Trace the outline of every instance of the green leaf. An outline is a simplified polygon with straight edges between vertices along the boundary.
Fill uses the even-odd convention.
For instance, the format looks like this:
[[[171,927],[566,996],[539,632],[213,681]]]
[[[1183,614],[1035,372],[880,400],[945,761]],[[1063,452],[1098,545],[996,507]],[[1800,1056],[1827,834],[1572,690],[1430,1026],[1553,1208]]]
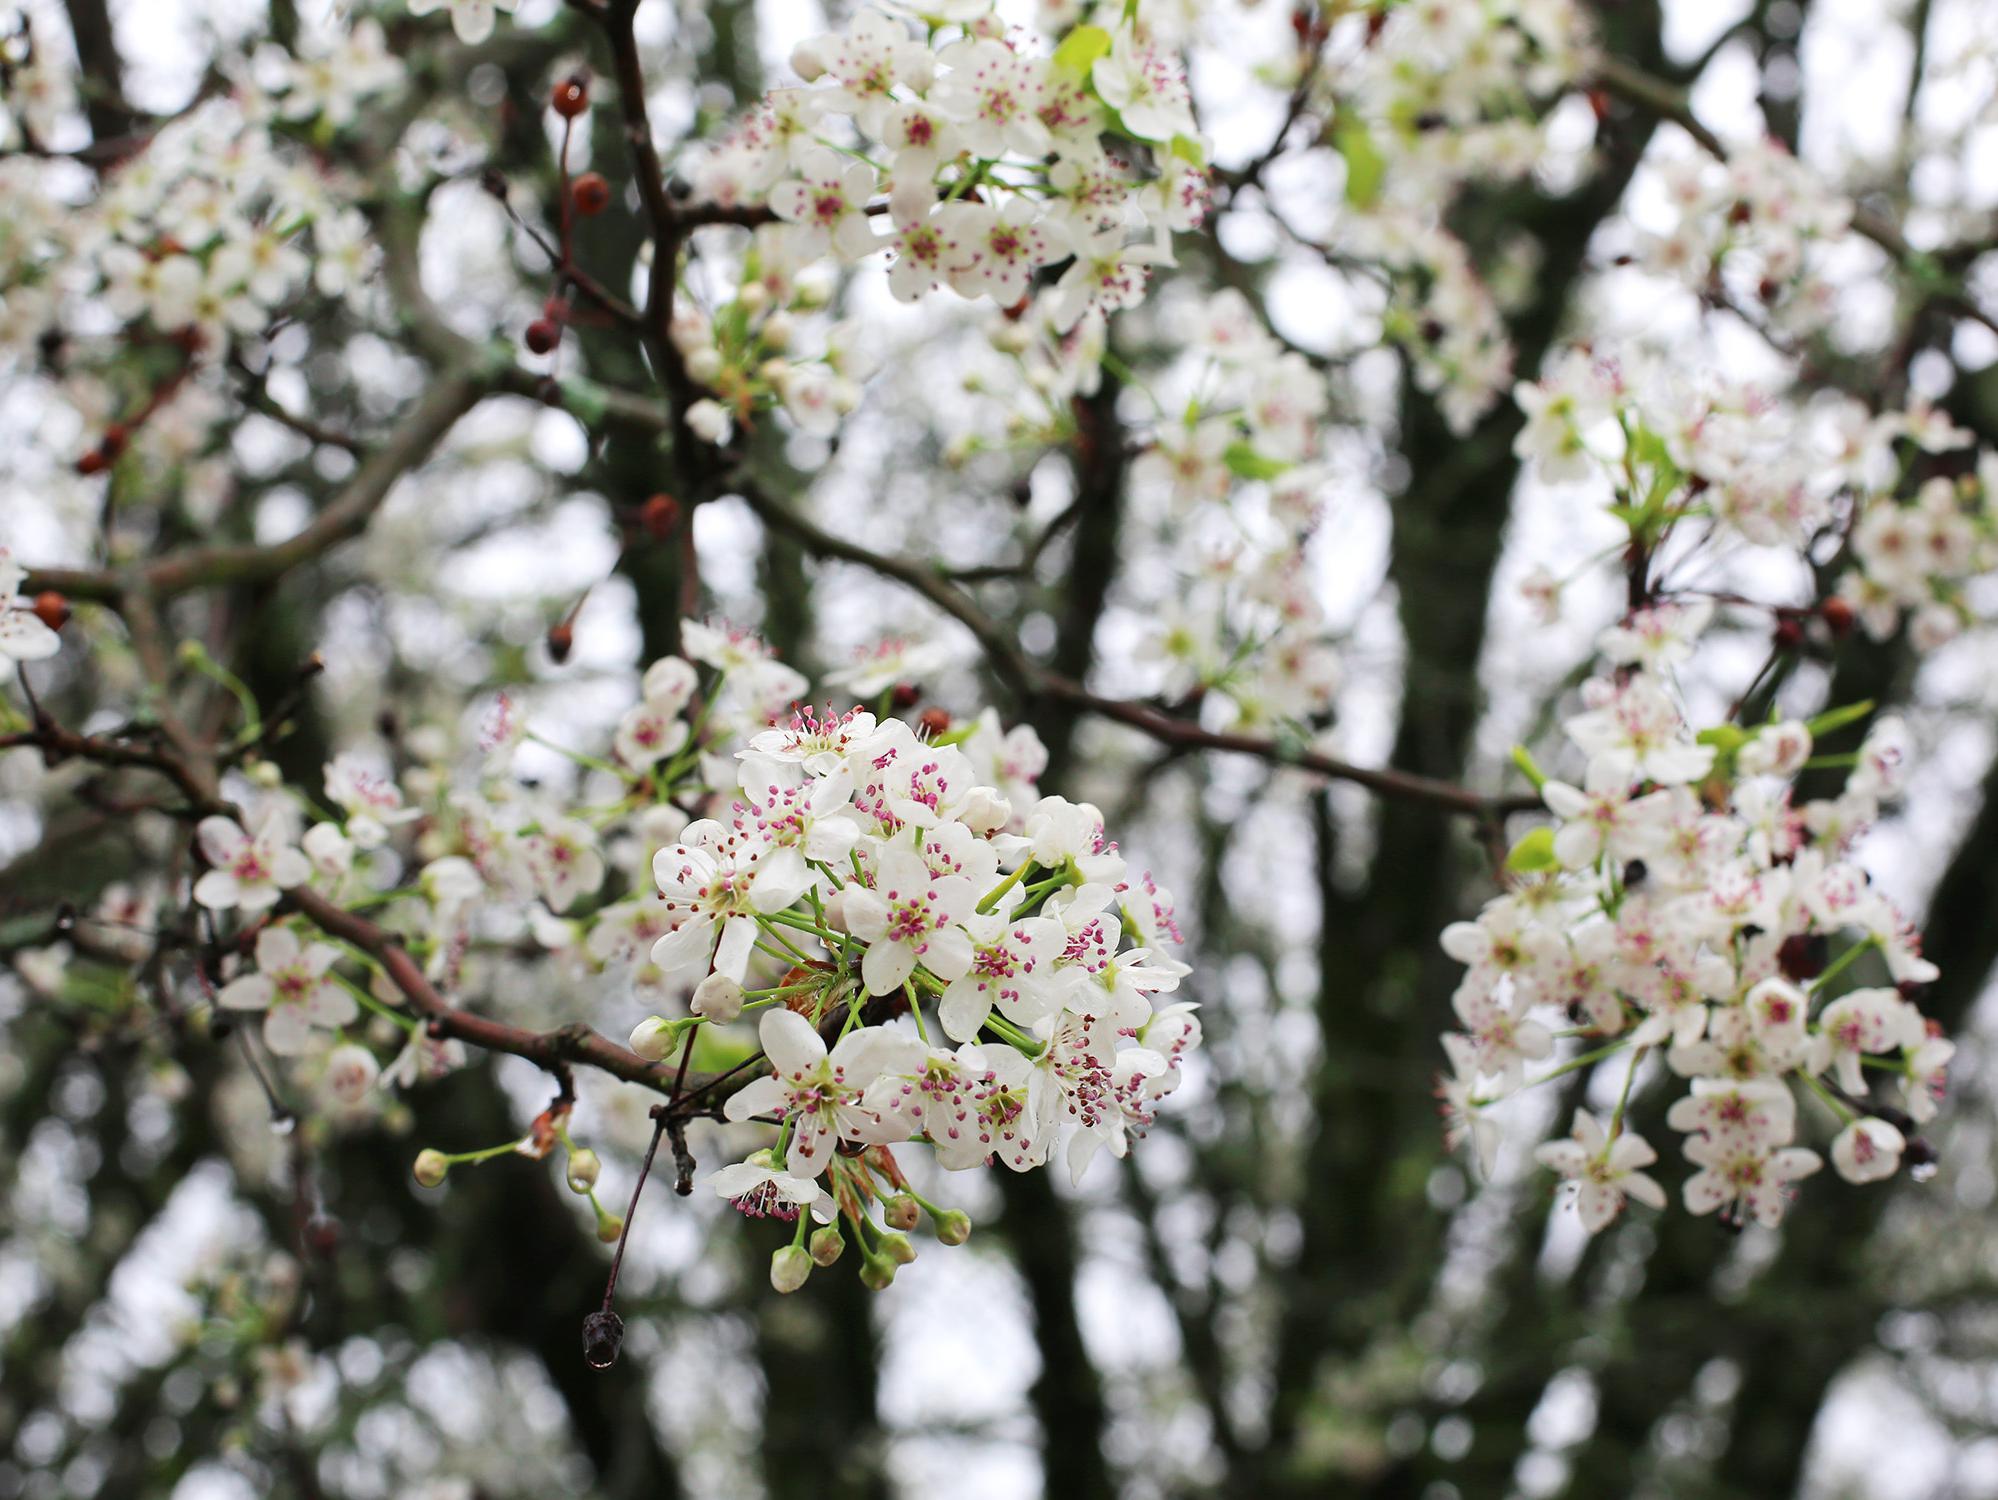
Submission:
[[[1367,208],[1378,200],[1383,184],[1386,164],[1366,125],[1349,113],[1342,112],[1335,118],[1332,128],[1332,144],[1345,162],[1347,173],[1345,188],[1345,199],[1355,207]]]
[[[1552,827],[1542,826],[1529,831],[1513,845],[1504,862],[1505,872],[1517,874],[1539,873],[1557,869],[1559,861],[1554,851],[1554,833]]]
[[[1269,479],[1279,476],[1291,467],[1290,463],[1262,455],[1249,443],[1239,440],[1229,444],[1222,455],[1229,470],[1238,477],[1252,480]]]
[[[1875,710],[1876,704],[1874,700],[1865,700],[1858,703],[1829,709],[1815,716],[1805,723],[1814,740],[1822,737],[1864,718]]]
[[[1175,134],[1170,144],[1170,151],[1173,156],[1185,161],[1197,168],[1205,169],[1206,163],[1205,151],[1199,140],[1182,134]]]
[[[1076,75],[1087,75],[1095,60],[1108,54],[1112,47],[1112,38],[1108,31],[1094,25],[1085,25],[1076,28],[1069,33],[1055,51],[1053,61],[1057,68]]]

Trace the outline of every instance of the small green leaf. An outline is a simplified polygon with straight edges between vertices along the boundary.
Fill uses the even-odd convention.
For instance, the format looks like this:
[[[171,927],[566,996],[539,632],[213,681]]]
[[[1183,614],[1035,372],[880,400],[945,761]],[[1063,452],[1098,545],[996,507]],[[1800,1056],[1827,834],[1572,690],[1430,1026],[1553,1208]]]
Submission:
[[[1378,201],[1384,180],[1386,164],[1366,125],[1349,113],[1342,112],[1335,118],[1332,128],[1332,144],[1344,161],[1347,169],[1345,199],[1355,207],[1366,208]]]
[[[1224,461],[1229,470],[1238,477],[1253,480],[1271,479],[1284,473],[1291,467],[1290,463],[1262,455],[1248,442],[1237,440],[1227,446],[1223,455]]]
[[[1206,164],[1205,150],[1200,141],[1183,134],[1175,134],[1170,144],[1171,154],[1197,168],[1205,169]]]
[[[1083,25],[1072,30],[1057,48],[1053,60],[1057,68],[1075,75],[1087,75],[1096,59],[1108,54],[1112,47],[1112,39],[1108,31],[1094,25]]]
[[[1505,872],[1517,874],[1528,874],[1546,872],[1558,868],[1559,862],[1554,850],[1554,833],[1551,827],[1542,826],[1534,829],[1523,836],[1513,845],[1504,862]]]

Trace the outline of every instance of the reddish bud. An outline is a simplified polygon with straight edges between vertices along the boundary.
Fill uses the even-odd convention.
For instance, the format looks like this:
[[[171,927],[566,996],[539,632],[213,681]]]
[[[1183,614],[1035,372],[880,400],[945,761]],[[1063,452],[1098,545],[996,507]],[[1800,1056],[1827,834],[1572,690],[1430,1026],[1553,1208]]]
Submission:
[[[604,211],[611,202],[611,191],[608,182],[599,172],[589,172],[578,177],[572,185],[571,194],[576,211],[586,217],[592,217]]]
[[[680,508],[675,500],[667,494],[661,493],[650,496],[640,507],[639,520],[646,532],[655,540],[662,541],[667,539],[678,525],[680,518]]]
[[[524,342],[529,351],[538,355],[544,355],[555,349],[560,340],[560,328],[553,320],[542,318],[529,323],[524,334]]]
[[[1834,637],[1843,637],[1850,633],[1855,619],[1855,612],[1850,602],[1842,597],[1835,596],[1824,601],[1818,610]]]
[[[303,1229],[304,1244],[310,1253],[321,1258],[329,1258],[339,1250],[342,1237],[342,1229],[339,1221],[331,1216],[320,1214],[309,1219]]]
[[[582,75],[577,74],[558,82],[552,92],[551,105],[556,113],[566,119],[574,119],[589,108],[588,86]]]
[[[1606,122],[1610,112],[1610,97],[1608,91],[1600,86],[1594,86],[1587,91],[1587,101],[1598,123]]]
[[[899,683],[893,688],[892,699],[895,709],[907,709],[912,707],[920,700],[920,691],[914,684]]]
[[[38,593],[33,603],[33,613],[51,630],[61,630],[71,616],[70,605],[63,595],[53,590]]]
[[[1791,615],[1784,615],[1778,619],[1773,632],[1773,643],[1777,648],[1787,651],[1795,650],[1804,643],[1804,630],[1800,621]]]
[[[550,627],[546,637],[549,653],[557,664],[565,663],[573,650],[574,642],[574,630],[571,621],[563,620]]]
[[[84,477],[93,476],[104,471],[109,465],[110,459],[102,449],[92,449],[81,456],[76,463],[77,472]]]

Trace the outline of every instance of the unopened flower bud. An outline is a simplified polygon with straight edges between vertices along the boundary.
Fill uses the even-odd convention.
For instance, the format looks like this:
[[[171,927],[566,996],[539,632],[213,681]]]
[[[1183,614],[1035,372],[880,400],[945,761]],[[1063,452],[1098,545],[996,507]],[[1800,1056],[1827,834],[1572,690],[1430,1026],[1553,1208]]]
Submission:
[[[428,1189],[442,1185],[448,1173],[451,1164],[445,1154],[435,1149],[425,1149],[418,1153],[413,1166],[413,1175],[418,1184]]]
[[[772,1287],[779,1293],[795,1292],[804,1285],[813,1267],[813,1258],[804,1248],[794,1245],[787,1245],[774,1252],[771,1262],[770,1277]]]
[[[806,267],[795,279],[792,292],[792,305],[801,310],[811,310],[823,307],[831,300],[835,284],[830,272],[823,264]]]
[[[939,1242],[949,1246],[959,1246],[967,1241],[972,1228],[972,1221],[966,1213],[958,1210],[948,1210],[933,1219],[934,1231]]]
[[[244,768],[251,781],[260,787],[274,789],[283,785],[283,771],[272,762],[260,760],[249,764]]]
[[[694,1014],[716,1023],[725,1024],[734,1020],[741,1014],[744,1002],[744,990],[740,983],[725,974],[713,973],[702,981],[695,991],[689,1007]]]
[[[688,375],[697,383],[703,385],[712,385],[725,369],[725,362],[720,352],[710,347],[696,348],[685,357]]]
[[[920,1207],[914,1198],[906,1194],[897,1194],[883,1200],[883,1216],[886,1223],[895,1230],[906,1231],[916,1227],[920,1213]]]
[[[749,313],[761,312],[769,303],[769,292],[761,282],[751,281],[742,286],[738,293],[738,304]]]
[[[882,1253],[895,1262],[902,1265],[910,1264],[918,1257],[913,1243],[904,1235],[896,1232],[882,1235],[880,1243]]]
[[[572,622],[566,619],[557,622],[548,629],[546,636],[547,647],[552,660],[559,665],[567,661],[574,648],[574,628]]]
[[[791,69],[806,83],[814,82],[827,72],[827,65],[820,51],[817,39],[802,41],[794,47],[790,57]]]
[[[829,1267],[839,1260],[845,1248],[844,1239],[837,1225],[826,1225],[815,1231],[808,1241],[811,1259],[819,1266]]]
[[[720,403],[710,398],[694,402],[688,409],[685,418],[689,430],[703,441],[717,445],[724,442],[730,430],[729,412]]]
[[[599,1157],[591,1148],[581,1148],[570,1153],[567,1160],[566,1179],[569,1189],[579,1195],[589,1194],[600,1176],[601,1165]]]
[[[788,349],[795,335],[796,325],[790,316],[782,312],[776,312],[764,321],[760,336],[764,345],[775,352]]]
[[[629,1049],[649,1062],[661,1062],[675,1050],[678,1028],[664,1017],[653,1015],[640,1022],[632,1031],[629,1038]]]
[[[37,594],[33,603],[33,612],[38,619],[51,630],[60,631],[71,617],[71,609],[65,596],[55,590],[46,590]]]
[[[892,1284],[898,1268],[896,1260],[884,1255],[875,1254],[864,1257],[860,1272],[860,1280],[871,1290],[882,1291]]]
[[[606,1214],[599,1217],[596,1229],[597,1237],[601,1243],[615,1244],[623,1234],[624,1220],[622,1216],[614,1214]]]

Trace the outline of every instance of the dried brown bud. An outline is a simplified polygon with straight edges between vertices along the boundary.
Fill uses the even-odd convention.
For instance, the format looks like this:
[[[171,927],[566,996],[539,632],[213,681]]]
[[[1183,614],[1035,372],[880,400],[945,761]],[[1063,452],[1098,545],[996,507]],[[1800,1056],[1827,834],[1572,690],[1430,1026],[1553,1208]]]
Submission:
[[[61,630],[72,615],[68,600],[60,593],[52,590],[45,590],[38,594],[33,603],[33,613],[51,630]]]
[[[589,98],[586,80],[581,74],[575,74],[557,83],[552,92],[551,105],[556,113],[566,119],[574,119],[589,108]]]
[[[77,461],[76,468],[79,474],[86,477],[93,476],[105,470],[109,465],[110,459],[102,449],[93,449],[83,454]]]
[[[529,323],[524,334],[524,342],[529,351],[538,355],[550,353],[560,341],[560,327],[550,319],[542,318]]]
[[[1804,630],[1800,621],[1793,616],[1785,614],[1779,618],[1773,632],[1773,642],[1777,648],[1787,651],[1795,650],[1804,643]]]
[[[547,632],[546,640],[550,655],[557,664],[566,663],[573,649],[574,643],[574,629],[571,620],[562,620],[551,626]]]
[[[576,211],[586,217],[592,217],[603,212],[611,203],[611,192],[609,184],[602,174],[592,171],[579,176],[571,186],[571,195]]]
[[[1829,951],[1828,942],[1824,934],[1795,934],[1785,940],[1778,950],[1778,964],[1784,974],[1795,982],[1802,983],[1815,979],[1827,966]]]
[[[624,1328],[621,1317],[612,1310],[604,1309],[587,1316],[583,1324],[583,1345],[586,1362],[594,1369],[607,1369],[618,1359]]]
[[[1850,602],[1842,597],[1834,596],[1824,601],[1819,608],[1819,613],[1834,636],[1841,638],[1849,634],[1855,620],[1855,612]]]
[[[941,708],[932,706],[923,710],[918,720],[918,727],[925,734],[931,737],[939,736],[949,731],[952,721],[948,712]]]

